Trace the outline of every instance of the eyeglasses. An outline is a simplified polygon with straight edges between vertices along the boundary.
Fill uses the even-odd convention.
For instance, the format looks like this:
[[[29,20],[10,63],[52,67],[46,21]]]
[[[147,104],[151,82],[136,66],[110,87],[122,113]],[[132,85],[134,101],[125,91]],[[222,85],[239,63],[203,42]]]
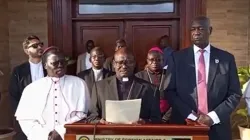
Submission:
[[[147,58],[147,59],[150,63],[151,64],[154,62],[158,62],[158,63],[164,60],[161,59],[156,59],[158,58],[154,59],[156,58],[150,58],[152,59]]]
[[[113,60],[116,65],[121,66],[123,65],[130,66],[134,65],[134,62],[136,61],[132,60],[125,60],[117,61]]]
[[[31,47],[35,49],[39,47],[39,46],[42,47],[44,46],[44,43],[42,42],[38,42],[40,43],[36,43],[29,46],[26,48],[31,48]]]
[[[104,58],[104,55],[95,55],[91,56],[91,58],[96,59],[97,58],[101,59]]]
[[[56,62],[51,62],[51,65],[55,66],[53,67],[58,67],[60,63],[62,66],[65,66],[67,62],[63,59],[62,60],[54,61]]]

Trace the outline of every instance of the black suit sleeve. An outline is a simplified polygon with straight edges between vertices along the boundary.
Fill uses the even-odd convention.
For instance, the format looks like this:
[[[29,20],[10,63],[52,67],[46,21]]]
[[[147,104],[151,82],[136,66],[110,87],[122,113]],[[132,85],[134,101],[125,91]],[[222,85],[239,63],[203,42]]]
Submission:
[[[14,69],[12,74],[11,77],[9,87],[10,100],[12,109],[12,112],[14,115],[16,110],[21,97],[21,95],[19,87],[19,82],[17,69]]]
[[[228,120],[229,117],[233,110],[235,109],[239,102],[241,98],[242,93],[241,92],[239,80],[237,72],[237,70],[234,57],[232,55],[231,57],[229,67],[229,81],[227,97],[221,104],[217,106],[214,110],[218,116],[221,122],[223,122],[223,120]]]
[[[89,110],[90,115],[88,116],[87,121],[91,123],[98,123],[100,120],[101,113],[99,105],[98,92],[96,86],[97,88],[96,82],[93,86],[92,91],[91,102],[91,106]]]
[[[187,118],[189,114],[193,113],[192,112],[192,109],[184,102],[182,100],[179,96],[176,89],[177,88],[176,85],[176,66],[175,61],[173,61],[173,66],[170,73],[172,75],[170,75],[171,77],[170,82],[167,88],[164,92],[165,92],[165,95],[170,105],[171,106],[177,110],[179,111],[179,113],[184,117],[182,118]],[[173,60],[176,60],[174,58],[173,56]]]
[[[154,93],[153,102],[151,108],[150,119],[152,123],[161,123],[161,119],[160,104],[160,93],[158,89],[156,88],[154,89]]]

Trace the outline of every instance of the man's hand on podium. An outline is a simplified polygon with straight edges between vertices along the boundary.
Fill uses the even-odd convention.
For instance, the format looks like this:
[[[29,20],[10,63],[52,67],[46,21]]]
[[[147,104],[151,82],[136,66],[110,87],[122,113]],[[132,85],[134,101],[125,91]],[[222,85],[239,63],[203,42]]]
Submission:
[[[186,119],[185,122],[186,120],[187,125],[198,126],[205,125],[203,124],[202,124],[196,121],[194,121],[190,119]]]
[[[104,124],[113,124],[111,122],[107,122],[106,120],[102,118],[99,122],[99,123]]]
[[[122,124],[120,123],[113,123],[109,122],[102,118],[99,122],[99,123],[104,124]],[[145,120],[144,120],[140,118],[137,122],[131,122],[131,124],[145,124],[146,123]]]
[[[213,121],[208,115],[204,114],[200,114],[198,115],[193,113],[197,118],[198,119],[194,121],[190,119],[186,119],[187,126],[188,125],[204,125],[209,127],[213,125],[214,122]]]
[[[140,118],[137,122],[132,122],[132,124],[145,124],[146,122],[146,121]]]
[[[213,125],[214,122],[213,121],[208,115],[204,114],[200,114],[197,120],[198,123],[203,124],[209,127]]]

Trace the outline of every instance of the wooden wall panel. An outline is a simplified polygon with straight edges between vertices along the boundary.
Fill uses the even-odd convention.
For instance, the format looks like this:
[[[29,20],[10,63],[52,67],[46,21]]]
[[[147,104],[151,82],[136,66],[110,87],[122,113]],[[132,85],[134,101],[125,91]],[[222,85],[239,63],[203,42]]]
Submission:
[[[170,37],[171,43],[170,41],[170,46],[174,48],[176,50],[178,50],[179,46],[178,21],[176,20],[171,20],[169,21],[130,21],[126,22],[125,38],[129,41],[129,45],[133,48],[134,53],[136,57],[136,61],[138,62],[139,69],[143,69],[145,65],[146,58],[148,51],[152,46],[156,44],[159,38],[164,35],[168,35]]]
[[[102,47],[106,55],[109,56],[113,55],[114,51],[115,41],[118,39],[123,37],[123,29],[124,31],[123,22],[121,21],[109,21],[107,22],[78,22],[74,23],[74,42],[77,44],[75,44],[73,49],[74,55],[78,56],[80,54],[84,52],[86,52],[85,44],[87,40],[92,40],[94,41],[96,46]]]

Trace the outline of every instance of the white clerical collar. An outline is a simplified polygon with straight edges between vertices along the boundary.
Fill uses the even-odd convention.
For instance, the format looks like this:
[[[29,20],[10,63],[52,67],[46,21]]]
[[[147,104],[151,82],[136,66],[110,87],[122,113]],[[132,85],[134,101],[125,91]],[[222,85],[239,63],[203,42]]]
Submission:
[[[194,52],[195,53],[197,53],[202,49],[200,48],[194,44],[193,48]],[[208,46],[204,48],[205,52],[210,53],[211,46],[210,43],[207,45]]]
[[[91,69],[95,72],[93,73],[99,73],[103,71],[103,69],[99,69],[99,70],[93,68]]]
[[[65,79],[65,75],[59,78],[57,77],[53,77],[47,76],[49,78],[54,82],[61,81],[59,80],[64,80]]]
[[[42,65],[42,61],[41,61],[38,63],[34,63],[30,61],[29,60],[30,65],[35,66],[37,66]]]

